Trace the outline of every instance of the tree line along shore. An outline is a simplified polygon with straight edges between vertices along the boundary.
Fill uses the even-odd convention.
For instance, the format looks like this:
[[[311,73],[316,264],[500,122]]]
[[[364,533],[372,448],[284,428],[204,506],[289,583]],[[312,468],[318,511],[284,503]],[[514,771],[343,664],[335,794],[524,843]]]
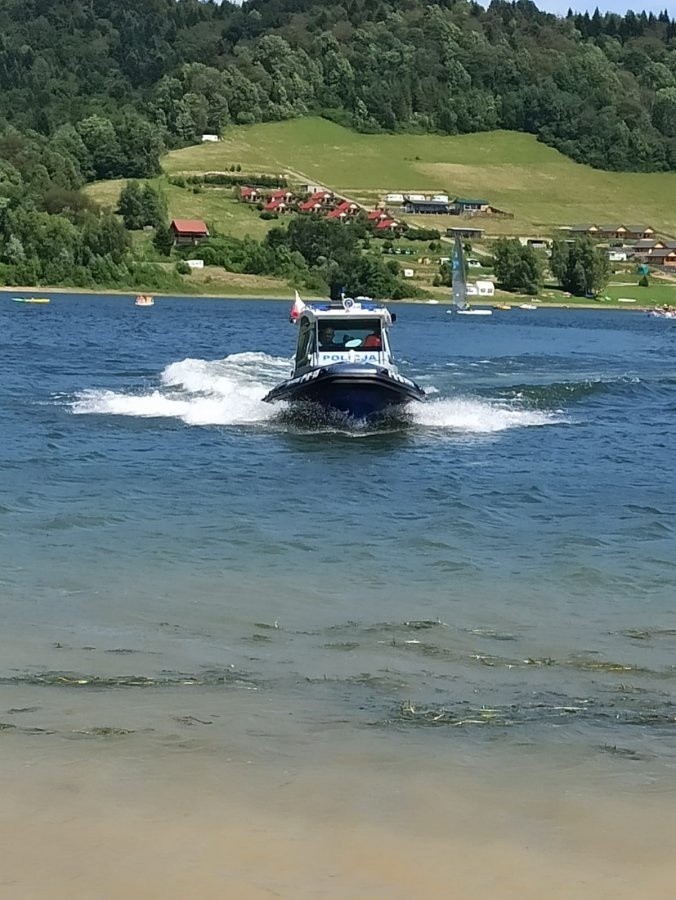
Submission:
[[[292,178],[306,171],[345,192],[354,188],[369,197],[389,184],[491,192],[498,207],[515,209],[514,229],[528,207],[529,223],[575,221],[556,213],[557,185],[585,185],[566,211],[585,221],[591,203],[611,221],[627,210],[658,225],[650,207],[661,210],[667,234],[676,165],[676,26],[668,14],[549,16],[530,4],[493,3],[487,11],[470,2],[355,2],[329,10],[319,1],[256,0],[244,7],[175,0],[132,8],[57,1],[44,7],[11,0],[0,11],[0,280],[1,284],[180,293],[221,293],[245,288],[240,279],[257,278],[256,292],[267,293],[278,283],[326,294],[339,283],[378,296],[443,299],[447,276],[434,228],[418,225],[418,234],[407,238],[419,258],[437,260],[436,269],[407,280],[399,259],[382,254],[367,232],[344,229],[341,236],[322,232],[320,254],[310,251],[309,229],[238,213],[214,190],[175,183],[190,170],[193,153],[198,175],[208,173],[207,159],[227,168],[262,177],[281,171]],[[514,290],[555,289],[552,279],[571,293],[602,293],[592,264],[580,278],[580,259],[590,254],[577,247],[574,261],[557,276],[546,261],[499,242],[477,248],[504,288]],[[170,218],[193,214],[212,224],[206,249],[213,260],[199,273],[189,271],[187,252],[170,239]],[[517,137],[521,142],[507,169],[494,153],[496,143]],[[135,192],[136,215],[120,206],[123,191]],[[251,136],[256,128],[278,137],[257,144]],[[296,141],[279,141],[280,125],[296,132]],[[322,143],[330,126],[343,143]],[[571,168],[559,179],[559,157]]]

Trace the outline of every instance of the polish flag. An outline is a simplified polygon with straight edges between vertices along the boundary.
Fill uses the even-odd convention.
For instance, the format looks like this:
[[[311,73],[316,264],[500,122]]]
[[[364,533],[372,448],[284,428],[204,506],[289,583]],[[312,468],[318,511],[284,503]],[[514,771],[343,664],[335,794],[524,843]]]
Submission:
[[[289,318],[290,322],[295,324],[299,317],[306,307],[299,294],[297,290],[295,292],[295,300],[291,309]]]

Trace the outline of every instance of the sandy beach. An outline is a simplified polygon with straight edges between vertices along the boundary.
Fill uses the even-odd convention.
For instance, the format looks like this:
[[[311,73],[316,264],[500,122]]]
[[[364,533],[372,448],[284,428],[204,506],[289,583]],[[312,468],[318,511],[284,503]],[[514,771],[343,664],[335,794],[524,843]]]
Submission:
[[[78,741],[28,744],[5,740],[0,821],[2,897],[51,900],[90,898],[269,898],[432,898],[473,896],[527,900],[585,898],[622,900],[671,898],[676,867],[673,856],[676,808],[664,785],[615,788],[607,776],[596,781],[593,765],[546,766],[527,757],[515,758],[499,776],[486,764],[393,752],[375,742],[323,740],[314,759],[304,752],[296,760],[271,755],[236,759],[211,751],[177,747],[158,758],[137,742]]]

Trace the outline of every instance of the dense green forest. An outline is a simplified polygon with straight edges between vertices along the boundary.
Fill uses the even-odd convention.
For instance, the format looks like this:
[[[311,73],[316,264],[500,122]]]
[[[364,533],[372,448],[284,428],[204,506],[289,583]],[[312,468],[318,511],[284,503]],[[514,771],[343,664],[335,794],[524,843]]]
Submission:
[[[78,193],[85,182],[107,178],[147,178],[158,174],[163,151],[199,140],[203,132],[220,132],[226,125],[276,120],[317,113],[362,131],[409,131],[454,134],[504,128],[532,133],[577,161],[613,170],[664,171],[676,170],[676,22],[668,14],[572,15],[562,18],[542,13],[528,0],[494,0],[487,10],[468,0],[345,0],[329,6],[324,0],[250,0],[241,6],[195,0],[2,0],[0,17],[0,275],[9,283],[70,279],[82,283],[136,279],[138,274],[129,258],[129,237],[117,220],[103,215]]]
[[[644,171],[676,169],[676,23],[668,14],[578,15],[562,19],[541,12],[528,0],[493,0],[487,10],[467,0],[349,0],[331,5],[322,0],[250,0],[239,6],[192,0],[4,0],[0,9],[0,124],[53,137],[68,123],[76,125],[86,152],[78,145],[76,172],[81,178],[152,174],[162,146],[177,146],[231,123],[247,123],[287,118],[318,111],[361,130],[431,130],[451,134],[502,128],[530,132],[578,161],[602,168]]]

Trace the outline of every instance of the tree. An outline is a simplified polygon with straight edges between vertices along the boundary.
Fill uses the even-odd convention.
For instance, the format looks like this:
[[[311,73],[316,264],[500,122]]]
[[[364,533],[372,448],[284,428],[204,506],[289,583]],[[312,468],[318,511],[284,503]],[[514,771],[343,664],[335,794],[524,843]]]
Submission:
[[[593,296],[604,287],[610,274],[610,266],[606,253],[596,248],[589,237],[584,236],[576,239],[573,244],[558,241],[553,244],[550,265],[553,274],[563,289],[576,296]]]
[[[121,192],[117,211],[122,216],[125,227],[130,230],[138,230],[147,225],[156,227],[165,222],[167,214],[167,206],[166,199],[162,191],[149,184],[142,185],[137,181],[129,181]]]
[[[522,246],[518,239],[509,239],[501,238],[496,242],[494,254],[494,268],[497,281],[505,290],[516,291],[531,294],[537,294],[542,281],[542,269],[539,259],[531,246]]]
[[[81,121],[78,126],[78,131],[90,156],[94,177],[98,179],[106,179],[118,177],[124,172],[123,155],[115,129],[110,119],[97,115],[93,115]]]
[[[321,259],[325,260],[333,260],[339,264],[355,256],[357,249],[357,238],[350,226],[311,216],[295,219],[288,226],[288,237],[289,245],[292,251],[296,250],[302,254],[309,266],[317,265]]]
[[[153,243],[158,252],[164,256],[169,256],[173,247],[174,241],[174,236],[169,226],[165,223],[161,223],[157,225],[153,239]]]
[[[122,190],[119,198],[117,212],[122,216],[125,228],[129,230],[137,230],[142,228],[145,223],[145,214],[143,189],[138,181],[129,181]]]

